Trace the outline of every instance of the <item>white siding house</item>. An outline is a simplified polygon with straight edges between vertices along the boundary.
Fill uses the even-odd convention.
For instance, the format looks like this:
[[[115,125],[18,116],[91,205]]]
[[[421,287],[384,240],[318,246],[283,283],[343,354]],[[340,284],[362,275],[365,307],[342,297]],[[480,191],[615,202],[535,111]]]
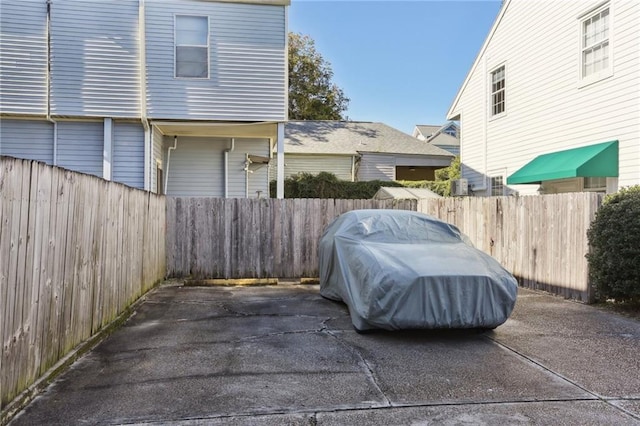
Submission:
[[[469,180],[469,187],[475,195],[493,195],[549,193],[591,190],[612,192],[621,187],[640,183],[640,52],[638,41],[640,30],[640,2],[633,0],[597,0],[541,2],[506,0],[472,67],[462,85],[447,115],[449,120],[460,120],[462,175]]]
[[[284,171],[286,178],[304,171],[315,175],[321,172],[331,172],[341,180],[358,181],[383,180],[433,180],[435,170],[449,166],[454,155],[432,144],[426,143],[387,125],[377,122],[307,120],[287,122],[285,128],[285,157]],[[275,178],[275,164],[271,165],[271,179]]]
[[[274,156],[282,156],[284,125],[287,115],[287,59],[286,9],[290,0],[116,0],[112,1],[42,0],[0,0],[0,154],[37,160],[144,189],[176,195],[196,195],[220,197],[258,197],[268,193],[268,161]],[[283,184],[278,184],[278,196],[283,197]]]
[[[459,129],[456,123],[449,122],[442,126],[426,125],[416,125],[412,133],[412,136],[420,140],[430,143],[451,153],[456,156],[460,156],[460,150]]]

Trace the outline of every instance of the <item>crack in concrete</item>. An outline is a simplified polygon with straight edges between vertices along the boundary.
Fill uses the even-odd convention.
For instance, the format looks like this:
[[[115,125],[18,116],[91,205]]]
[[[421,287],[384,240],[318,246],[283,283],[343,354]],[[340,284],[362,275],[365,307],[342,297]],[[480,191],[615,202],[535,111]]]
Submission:
[[[570,379],[548,367],[540,362],[528,356],[488,335],[484,335],[483,337],[493,342],[504,349],[511,352],[542,369],[588,394],[593,396],[597,400],[601,401],[609,406],[626,414],[637,420],[640,420],[640,416],[623,408],[609,402],[615,400],[619,400],[622,398],[608,398],[586,388],[575,381]]]
[[[514,405],[529,404],[587,402],[597,402],[597,399],[585,398],[550,398],[548,399],[532,399],[491,401],[463,402],[405,403],[390,405],[375,405],[369,406],[355,405],[324,409],[316,408],[293,410],[281,408],[251,412],[246,412],[230,413],[215,415],[191,417],[185,417],[178,419],[172,419],[171,422],[186,422],[212,420],[215,419],[231,419],[261,417],[278,416],[309,416],[310,425],[317,425],[319,414],[335,414],[362,411],[365,410],[382,410],[413,408],[456,407],[465,407],[487,405]],[[167,420],[163,420],[127,421],[122,421],[118,424],[138,425],[143,424],[166,424]]]
[[[358,348],[345,341],[341,338],[328,327],[326,323],[334,318],[330,318],[322,322],[322,327],[319,331],[334,338],[340,344],[345,347],[360,360],[359,363],[363,370],[368,381],[372,383],[377,392],[380,394],[384,401],[384,406],[394,406],[380,386],[373,367],[372,367]]]
[[[230,314],[239,317],[257,317],[261,316],[270,317],[281,317],[288,318],[292,317],[309,318],[317,318],[317,315],[293,314],[271,313],[261,313],[245,312],[232,308],[226,304],[222,303],[217,305],[218,307]]]
[[[264,338],[298,334],[316,334],[321,332],[321,329],[308,329],[304,330],[285,331],[281,332],[267,333],[258,335],[243,337],[232,342],[234,343],[241,343],[241,342],[257,340]]]

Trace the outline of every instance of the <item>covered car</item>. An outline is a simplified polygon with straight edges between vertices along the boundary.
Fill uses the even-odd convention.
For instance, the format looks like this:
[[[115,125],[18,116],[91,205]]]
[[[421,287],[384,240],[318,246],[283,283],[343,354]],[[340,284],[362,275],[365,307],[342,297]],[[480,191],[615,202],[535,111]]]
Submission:
[[[344,302],[348,307],[352,322],[357,331],[377,329],[495,328],[506,321],[514,308],[517,294],[517,280],[489,255],[475,248],[457,227],[422,213],[399,210],[354,210],[340,216],[327,226],[320,240],[319,249],[320,294],[329,299]]]

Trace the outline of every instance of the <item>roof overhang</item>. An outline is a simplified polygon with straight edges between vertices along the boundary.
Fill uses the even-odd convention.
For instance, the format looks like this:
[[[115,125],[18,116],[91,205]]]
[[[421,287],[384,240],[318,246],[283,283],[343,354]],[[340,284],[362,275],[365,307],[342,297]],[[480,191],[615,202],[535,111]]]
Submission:
[[[396,159],[396,166],[408,166],[439,167],[446,167],[450,166],[453,156],[449,157],[440,156],[418,155],[411,155],[401,154],[399,155],[395,155]]]
[[[277,122],[187,122],[171,121],[152,121],[152,125],[156,127],[163,135],[172,136],[213,137],[244,138],[266,138],[274,140],[277,138]]]
[[[198,1],[213,2],[235,3],[248,4],[266,5],[279,6],[289,6],[292,0],[200,0]]]
[[[458,103],[472,76],[475,70],[480,64],[480,62],[498,27],[503,17],[511,2],[511,0],[504,0],[497,16],[474,61],[458,91],[446,115],[447,120],[459,121],[461,118],[461,113],[458,108]]]
[[[507,184],[539,184],[544,181],[569,178],[584,177],[618,177],[618,159],[619,155],[618,140],[588,146],[549,153],[538,156],[511,175],[507,179]]]

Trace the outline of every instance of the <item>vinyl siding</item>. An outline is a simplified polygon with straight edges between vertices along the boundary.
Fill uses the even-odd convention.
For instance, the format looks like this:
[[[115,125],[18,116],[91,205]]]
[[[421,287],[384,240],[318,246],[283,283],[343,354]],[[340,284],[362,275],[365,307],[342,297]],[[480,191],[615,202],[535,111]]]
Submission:
[[[224,189],[223,160],[223,151],[228,143],[228,139],[218,138],[179,137],[176,150],[171,151],[167,169],[166,164],[164,171],[168,176],[168,183],[165,194],[172,196],[199,196],[222,197]],[[165,146],[173,146],[173,138],[165,137]]]
[[[283,121],[286,116],[287,101],[286,92],[286,56],[285,7],[277,6],[189,1],[159,0],[146,3],[146,47],[148,115],[153,118],[259,121]],[[174,18],[176,14],[209,16],[209,35],[210,51],[208,79],[174,78]]]
[[[103,152],[104,126],[103,122],[88,122],[62,121],[58,123],[58,134],[57,165],[71,170],[103,177]]]
[[[246,154],[255,155],[265,157],[269,156],[269,139],[236,139],[235,144],[234,151],[229,154],[229,198],[245,198],[247,193],[245,183],[248,176],[249,184],[248,198],[256,198],[258,195],[257,191],[261,192],[261,197],[268,198],[269,194],[268,181],[269,165],[259,166],[255,164],[249,167],[252,173],[247,174],[244,170],[246,158]]]
[[[395,180],[395,157],[390,155],[386,155],[366,153],[362,155],[358,169],[357,176],[357,180],[360,181],[381,180],[386,181]]]
[[[460,148],[459,146],[451,145],[438,145],[438,147],[447,151],[456,156],[460,155]]]
[[[138,123],[117,122],[114,122],[113,145],[113,164],[112,168],[113,176],[112,180],[118,182],[140,189],[144,189],[144,131],[142,125]]]
[[[581,87],[579,72],[580,53],[579,46],[580,33],[579,16],[602,3],[598,1],[570,2],[539,2],[511,1],[501,21],[454,109],[461,114],[463,176],[469,178],[471,186],[482,184],[482,177],[487,171],[504,170],[507,177],[538,155],[613,140],[619,140],[619,187],[640,183],[640,91],[640,60],[637,35],[640,30],[640,2],[624,0],[612,0],[611,5],[611,45],[614,72],[612,77]],[[506,65],[506,115],[495,119],[488,117],[489,90],[486,82],[492,69],[502,63]],[[513,188],[524,194],[536,193],[539,185],[518,185]],[[485,136],[487,161],[484,165],[484,152]],[[532,41],[522,49],[524,39]]]
[[[340,180],[352,181],[352,156],[326,155],[315,155],[285,154],[285,165],[284,170],[285,174],[285,178],[304,172],[316,175],[322,172],[329,172],[335,174]],[[270,164],[270,180],[276,180],[277,170],[277,160],[275,155]]]
[[[49,164],[53,164],[53,123],[42,120],[24,120],[0,119],[0,155],[41,161]]]
[[[138,2],[133,0],[117,0],[109,1],[91,0],[87,1],[57,0],[52,3],[51,47],[52,51],[52,77],[51,100],[52,114],[69,116],[136,117],[140,115],[140,91],[138,35]]]
[[[46,114],[47,104],[47,84],[46,80],[47,64],[46,15],[47,6],[45,0],[30,0],[10,1],[2,0],[0,15],[0,109],[1,113],[27,114]]]

